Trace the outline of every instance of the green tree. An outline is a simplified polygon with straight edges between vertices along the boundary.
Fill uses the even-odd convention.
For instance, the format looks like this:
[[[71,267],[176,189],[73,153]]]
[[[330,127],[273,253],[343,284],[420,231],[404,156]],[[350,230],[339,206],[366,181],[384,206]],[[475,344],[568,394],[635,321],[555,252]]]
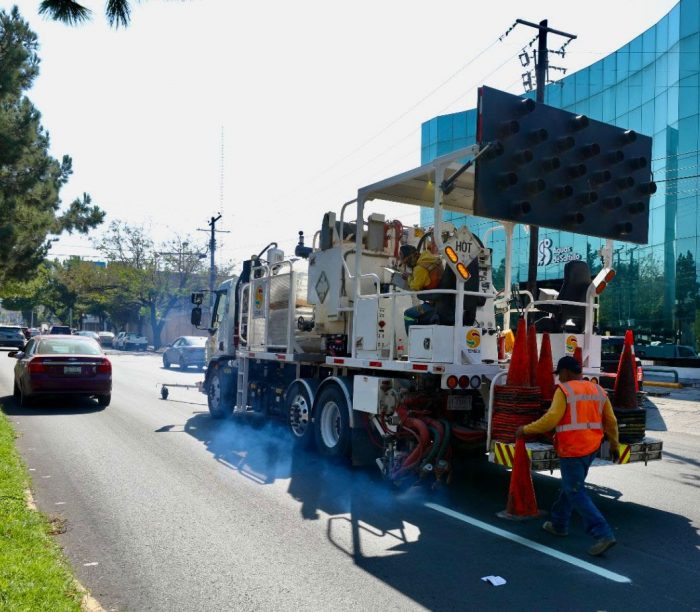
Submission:
[[[86,233],[104,220],[104,212],[91,203],[90,195],[86,194],[72,202],[67,209],[61,210],[60,191],[72,173],[72,159],[65,154],[60,162],[49,155],[49,136],[40,123],[40,114],[24,93],[30,88],[38,73],[37,38],[15,8],[8,12],[0,11],[0,286],[14,279],[21,279],[36,270],[47,254],[51,243],[49,236],[74,231]]]
[[[109,261],[108,268],[113,279],[119,277],[119,282],[108,286],[104,290],[116,288],[123,303],[139,304],[144,311],[152,330],[154,348],[161,346],[161,333],[168,316],[176,307],[185,303],[192,290],[206,286],[206,276],[203,272],[202,256],[190,247],[190,241],[186,238],[178,236],[157,246],[143,227],[132,226],[115,220],[97,243],[97,247]]]
[[[70,25],[77,25],[87,21],[92,17],[92,10],[74,0],[42,0],[39,6],[39,13],[57,21]],[[110,26],[117,28],[121,25],[125,27],[129,25],[131,18],[131,4],[130,0],[107,0],[105,7],[105,14]]]

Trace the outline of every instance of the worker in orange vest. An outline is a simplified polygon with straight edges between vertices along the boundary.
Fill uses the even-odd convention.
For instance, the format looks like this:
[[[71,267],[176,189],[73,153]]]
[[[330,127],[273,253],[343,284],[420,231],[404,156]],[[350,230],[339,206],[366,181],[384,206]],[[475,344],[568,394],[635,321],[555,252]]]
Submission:
[[[408,289],[415,292],[438,288],[443,272],[443,266],[440,256],[428,249],[419,253],[417,249],[411,245],[401,245],[400,250],[400,264],[412,269],[410,273],[406,272],[402,275],[408,282]],[[416,324],[429,324],[435,313],[435,307],[432,299],[426,299],[427,295],[419,296],[422,303],[407,309],[404,313],[404,320],[407,333],[410,326]]]
[[[572,512],[576,510],[583,519],[587,533],[597,539],[588,552],[597,557],[616,544],[612,529],[585,490],[585,481],[589,468],[596,456],[605,433],[608,439],[613,460],[619,460],[619,446],[617,422],[610,402],[605,391],[599,385],[582,380],[582,367],[574,357],[566,356],[559,360],[556,370],[560,383],[554,394],[550,408],[540,419],[518,429],[515,436],[541,434],[555,429],[555,447],[560,459],[561,491],[550,512],[551,520],[543,523],[543,529],[554,535],[566,537]]]

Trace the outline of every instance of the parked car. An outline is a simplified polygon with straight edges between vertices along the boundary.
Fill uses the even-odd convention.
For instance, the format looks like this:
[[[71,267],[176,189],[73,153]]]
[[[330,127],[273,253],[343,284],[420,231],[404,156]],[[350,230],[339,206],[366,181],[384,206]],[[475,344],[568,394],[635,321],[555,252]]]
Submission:
[[[29,340],[24,351],[11,351],[8,355],[17,359],[14,371],[14,398],[23,406],[28,406],[34,398],[64,395],[78,395],[97,398],[99,405],[103,407],[108,406],[111,400],[112,378],[112,368],[111,363],[95,340],[86,337],[63,335],[36,336]]]
[[[637,356],[646,361],[653,361],[655,365],[685,367],[700,367],[700,358],[693,347],[684,345],[678,345],[670,343],[657,343],[646,345],[635,345],[635,351]]]
[[[99,343],[99,337],[97,333],[93,331],[85,330],[81,330],[76,332],[75,332],[74,336],[75,335],[83,337],[88,337],[93,339]]]
[[[70,326],[62,325],[53,325],[49,330],[49,335],[71,335],[72,332]]]
[[[111,332],[107,331],[101,331],[97,333],[101,346],[108,346],[112,347],[114,344],[115,335]]]
[[[146,351],[148,344],[147,339],[143,336],[132,332],[120,332],[117,336],[114,342],[114,347],[121,350],[139,350]]]
[[[11,347],[21,349],[25,346],[26,339],[20,326],[1,325],[0,328],[0,347]]]
[[[174,364],[179,366],[183,370],[190,366],[195,366],[200,369],[203,369],[205,364],[205,351],[206,337],[190,336],[183,336],[178,338],[170,345],[166,349],[163,355],[163,366],[168,369]]]

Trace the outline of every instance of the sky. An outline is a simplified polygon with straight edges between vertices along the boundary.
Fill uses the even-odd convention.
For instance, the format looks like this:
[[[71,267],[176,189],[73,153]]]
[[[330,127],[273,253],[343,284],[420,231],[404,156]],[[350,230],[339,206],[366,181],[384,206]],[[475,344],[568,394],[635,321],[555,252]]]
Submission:
[[[146,0],[132,3],[133,22],[128,28],[110,29],[103,15],[104,2],[84,1],[95,13],[89,23],[72,28],[38,16],[39,0],[21,0],[16,4],[40,39],[41,73],[29,94],[50,134],[52,155],[71,154],[75,173],[61,193],[65,205],[85,191],[113,219],[147,227],[156,241],[190,235],[192,246],[205,251],[207,220],[220,212],[218,244],[217,262],[240,262],[273,240],[290,253],[303,229],[309,243],[326,210],[338,211],[361,187],[420,165],[420,124],[432,117],[475,107],[477,86],[485,84],[518,94],[523,92],[519,54],[534,37],[534,30],[519,25],[499,41],[517,18],[537,22],[547,18],[551,27],[578,35],[564,57],[551,60],[571,73],[612,52],[656,22],[676,4],[676,0],[589,0],[585,3],[539,0],[526,3],[508,0],[486,3],[446,0],[357,0],[348,3],[314,0],[251,2],[224,0]],[[53,246],[52,255],[96,256],[90,237],[64,236]],[[376,208],[407,225],[419,223],[419,208],[383,205]],[[565,40],[551,36],[549,48],[558,48]]]

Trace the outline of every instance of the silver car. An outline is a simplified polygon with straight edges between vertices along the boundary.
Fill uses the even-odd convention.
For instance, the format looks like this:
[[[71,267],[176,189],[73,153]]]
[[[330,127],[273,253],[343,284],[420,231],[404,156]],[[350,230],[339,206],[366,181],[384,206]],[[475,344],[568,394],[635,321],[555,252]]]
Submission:
[[[183,370],[190,366],[196,367],[200,370],[204,368],[205,362],[205,346],[207,339],[206,337],[189,336],[183,336],[178,338],[170,345],[166,349],[163,355],[163,365],[167,370],[174,364],[179,366]]]
[[[21,327],[17,326],[10,326],[4,325],[0,327],[0,347],[10,347],[18,349],[22,349],[26,343],[26,339]]]

